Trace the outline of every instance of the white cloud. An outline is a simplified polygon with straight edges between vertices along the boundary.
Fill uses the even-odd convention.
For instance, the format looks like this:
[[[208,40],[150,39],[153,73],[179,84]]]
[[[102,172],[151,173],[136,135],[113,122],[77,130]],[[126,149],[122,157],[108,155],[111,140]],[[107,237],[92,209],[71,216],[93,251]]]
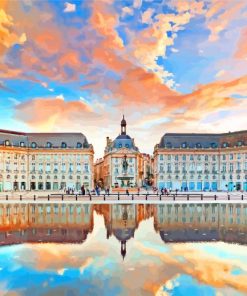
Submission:
[[[63,94],[59,94],[61,95],[57,95],[56,98],[59,99],[64,100],[64,98]]]
[[[45,82],[41,82],[41,85],[45,88],[49,87],[47,86],[49,85]]]
[[[125,17],[127,15],[133,15],[134,13],[133,9],[129,7],[123,7],[122,10],[122,17]]]
[[[142,5],[142,0],[134,0],[133,7],[136,8],[140,8]]]
[[[9,96],[8,100],[15,105],[19,105],[21,102],[18,100],[14,98],[10,97]]]
[[[66,2],[65,5],[65,9],[62,11],[67,12],[75,12],[76,10],[76,4],[71,4],[73,3]]]
[[[217,72],[215,76],[216,78],[219,77],[223,76],[226,72],[224,71],[226,70],[221,70]]]
[[[171,50],[174,54],[175,53],[179,52],[179,50],[175,48],[171,48]]]

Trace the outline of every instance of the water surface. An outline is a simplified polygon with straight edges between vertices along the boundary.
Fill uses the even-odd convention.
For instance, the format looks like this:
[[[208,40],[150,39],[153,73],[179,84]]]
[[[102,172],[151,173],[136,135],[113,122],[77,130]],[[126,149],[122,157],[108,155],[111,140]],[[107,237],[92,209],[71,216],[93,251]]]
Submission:
[[[0,295],[163,295],[247,295],[247,205],[234,204],[228,205],[213,204],[175,205],[112,205],[72,204],[0,204]]]

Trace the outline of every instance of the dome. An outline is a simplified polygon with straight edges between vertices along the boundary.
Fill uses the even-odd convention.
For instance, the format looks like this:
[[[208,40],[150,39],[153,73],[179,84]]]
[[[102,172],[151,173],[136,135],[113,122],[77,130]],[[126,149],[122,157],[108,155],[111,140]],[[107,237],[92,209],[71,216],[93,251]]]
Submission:
[[[113,232],[114,236],[120,241],[126,241],[130,239],[132,237],[134,237],[135,228],[128,228],[122,229],[116,228],[118,229],[114,229]]]
[[[131,141],[131,137],[128,135],[121,135],[123,134],[119,135],[116,139],[116,140],[118,139],[122,140],[120,139],[130,139]]]

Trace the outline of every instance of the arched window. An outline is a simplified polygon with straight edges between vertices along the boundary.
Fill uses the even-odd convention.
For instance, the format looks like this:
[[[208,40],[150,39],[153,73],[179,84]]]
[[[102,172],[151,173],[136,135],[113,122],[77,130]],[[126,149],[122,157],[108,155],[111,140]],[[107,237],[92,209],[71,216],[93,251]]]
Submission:
[[[82,143],[78,142],[77,141],[77,146],[75,147],[79,148],[82,148]]]
[[[187,148],[187,143],[185,142],[183,143],[182,144],[182,148]]]
[[[10,141],[9,140],[5,140],[5,146],[10,146]]]
[[[25,147],[25,143],[24,142],[20,142],[20,147]]]
[[[36,142],[32,142],[31,145],[32,148],[36,148],[37,146]]]
[[[61,148],[67,148],[67,144],[64,142],[61,143]]]
[[[52,147],[52,143],[51,142],[47,142],[46,146],[47,148],[51,148]]]

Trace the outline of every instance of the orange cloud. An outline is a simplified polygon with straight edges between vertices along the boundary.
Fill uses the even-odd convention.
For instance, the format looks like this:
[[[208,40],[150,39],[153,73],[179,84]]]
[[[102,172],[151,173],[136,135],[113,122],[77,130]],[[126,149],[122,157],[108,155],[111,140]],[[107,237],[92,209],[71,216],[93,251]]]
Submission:
[[[65,101],[59,98],[38,98],[22,103],[16,106],[16,118],[23,121],[28,124],[34,128],[40,128],[46,130],[53,129],[56,124],[61,124],[62,122],[66,124],[72,120],[87,120],[96,116],[88,105],[81,101]]]
[[[246,44],[247,36],[247,28],[244,28],[241,32],[240,38],[238,43],[237,45],[237,49],[235,53],[235,58],[240,59],[247,59],[247,42]]]

